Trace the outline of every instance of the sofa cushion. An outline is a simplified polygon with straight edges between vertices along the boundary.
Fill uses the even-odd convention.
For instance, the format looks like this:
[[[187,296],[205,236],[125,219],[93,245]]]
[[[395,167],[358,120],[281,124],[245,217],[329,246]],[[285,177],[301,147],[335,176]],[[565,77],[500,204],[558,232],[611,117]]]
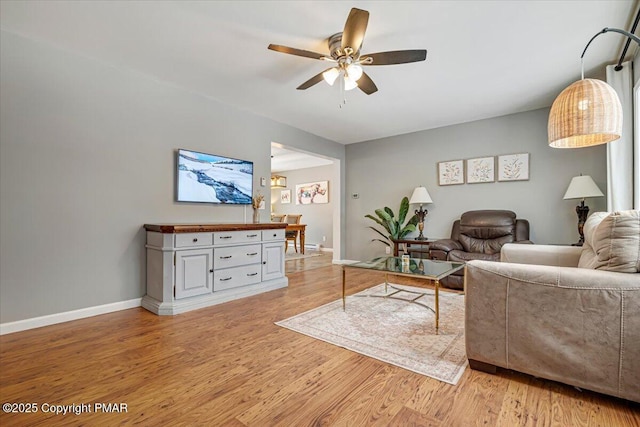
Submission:
[[[585,242],[578,266],[582,268],[587,268],[630,273],[640,273],[640,210],[634,210],[614,212],[610,214],[599,212],[592,214],[585,223],[584,230]]]

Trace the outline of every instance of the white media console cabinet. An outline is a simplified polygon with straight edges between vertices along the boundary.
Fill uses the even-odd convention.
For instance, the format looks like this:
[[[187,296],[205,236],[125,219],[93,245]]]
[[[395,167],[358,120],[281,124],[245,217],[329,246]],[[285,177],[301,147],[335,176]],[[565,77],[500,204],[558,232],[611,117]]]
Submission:
[[[286,223],[266,223],[261,224],[146,224],[146,294],[142,300],[142,306],[149,311],[161,315],[173,315],[288,286],[288,280],[284,271],[284,248]]]

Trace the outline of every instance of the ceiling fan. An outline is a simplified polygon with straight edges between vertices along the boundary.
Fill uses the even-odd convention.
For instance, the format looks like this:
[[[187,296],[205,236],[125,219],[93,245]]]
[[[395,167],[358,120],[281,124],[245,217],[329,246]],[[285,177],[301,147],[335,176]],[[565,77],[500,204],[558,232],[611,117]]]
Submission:
[[[300,90],[304,90],[324,80],[332,86],[339,76],[345,90],[350,90],[358,87],[368,95],[375,93],[378,89],[369,76],[363,70],[361,66],[402,64],[422,61],[426,59],[427,50],[411,50],[391,51],[369,54],[360,53],[369,17],[369,12],[362,9],[352,8],[347,19],[343,32],[332,35],[328,38],[329,55],[273,44],[268,45],[268,49],[283,53],[331,62],[336,65],[314,76],[296,88]]]

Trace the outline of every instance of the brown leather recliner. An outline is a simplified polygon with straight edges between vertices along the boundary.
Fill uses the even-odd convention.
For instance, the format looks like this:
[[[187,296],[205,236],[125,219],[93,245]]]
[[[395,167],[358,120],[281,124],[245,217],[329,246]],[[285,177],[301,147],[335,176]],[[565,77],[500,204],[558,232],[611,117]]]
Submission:
[[[479,210],[465,212],[460,219],[455,221],[452,228],[451,239],[444,239],[433,242],[430,246],[430,258],[433,259],[457,262],[465,262],[471,260],[480,260],[499,261],[502,246],[507,243],[532,243],[529,239],[529,221],[522,219],[517,219],[514,212],[506,210]],[[461,270],[443,279],[440,283],[446,287],[456,289],[463,289],[464,281],[464,271]]]

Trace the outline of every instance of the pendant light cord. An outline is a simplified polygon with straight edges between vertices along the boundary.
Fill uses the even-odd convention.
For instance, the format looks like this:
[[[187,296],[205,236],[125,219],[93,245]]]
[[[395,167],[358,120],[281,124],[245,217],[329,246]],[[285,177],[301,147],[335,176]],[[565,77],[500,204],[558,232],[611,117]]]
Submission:
[[[633,40],[640,45],[640,38],[631,33],[624,30],[619,29],[615,28],[605,28],[593,36],[587,44],[581,56],[581,79],[584,79],[584,57],[587,50],[589,46],[596,37],[607,32],[616,32],[624,35],[628,38],[627,43],[627,47],[631,40]],[[626,53],[626,46],[625,51]]]

